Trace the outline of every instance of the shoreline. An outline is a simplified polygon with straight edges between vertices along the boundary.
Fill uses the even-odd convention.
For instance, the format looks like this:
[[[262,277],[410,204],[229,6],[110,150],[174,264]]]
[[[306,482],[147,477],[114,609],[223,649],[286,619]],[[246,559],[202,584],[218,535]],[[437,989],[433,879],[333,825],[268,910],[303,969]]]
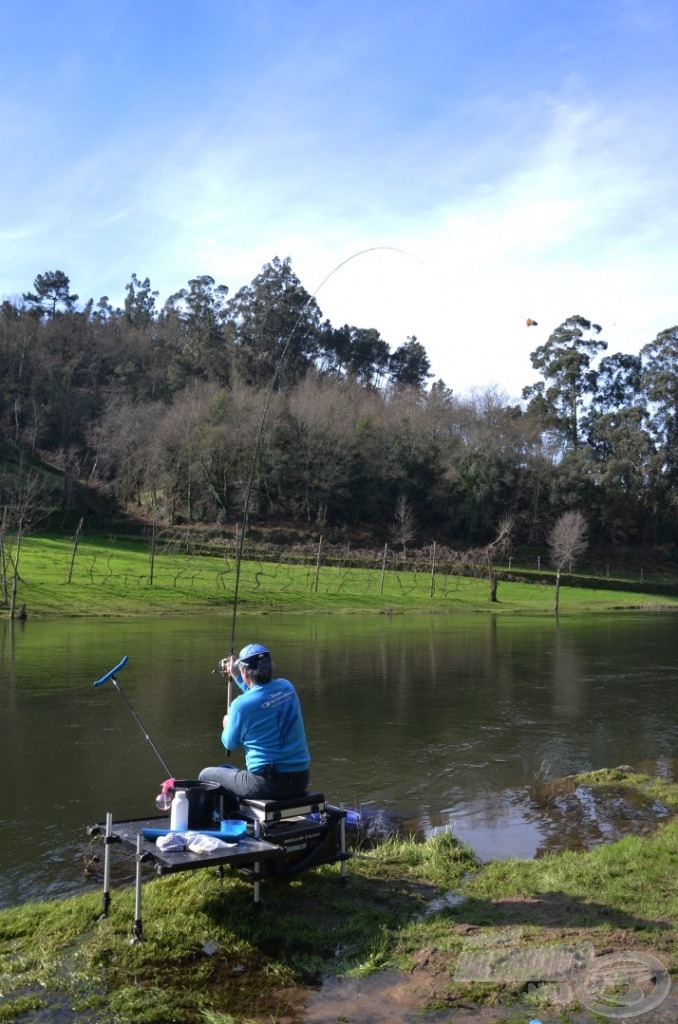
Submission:
[[[549,975],[546,953],[588,949],[594,967],[612,954],[629,955],[673,973],[678,969],[678,895],[675,884],[678,855],[678,816],[644,837],[635,835],[585,851],[564,851],[528,861],[512,859],[482,863],[449,832],[421,841],[388,839],[374,847],[357,848],[349,862],[347,887],[339,888],[336,864],[302,874],[293,886],[267,878],[263,888],[264,914],[252,912],[251,885],[230,874],[220,883],[209,869],[172,876],[144,884],[145,941],[129,945],[134,892],[128,887],[115,890],[109,917],[96,923],[101,897],[93,893],[0,911],[0,947],[5,953],[0,1004],[3,1020],[19,1020],[66,1001],[76,1013],[101,1022],[123,1019],[129,1024],[158,1024],[171,1018],[183,1024],[303,1021],[310,1005],[323,1003],[339,1020],[369,989],[380,1000],[393,985],[400,995],[397,1006],[385,1002],[395,1024],[415,1011],[420,1019],[464,1020],[469,1010],[477,1023],[515,1020],[517,1010],[550,1021],[562,1010],[572,1021],[589,1021],[576,978]],[[640,774],[624,766],[568,778],[612,792],[619,789],[661,801],[678,815],[678,783]],[[492,981],[481,972],[470,981],[459,965],[489,948],[517,956],[515,977]],[[663,999],[651,1020],[673,1021],[672,999]],[[525,976],[524,955],[533,956]]]

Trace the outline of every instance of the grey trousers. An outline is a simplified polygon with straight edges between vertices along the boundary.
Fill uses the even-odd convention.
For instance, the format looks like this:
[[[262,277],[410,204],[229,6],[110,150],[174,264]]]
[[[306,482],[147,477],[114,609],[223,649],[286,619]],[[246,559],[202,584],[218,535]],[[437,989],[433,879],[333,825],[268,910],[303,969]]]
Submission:
[[[308,770],[297,772],[285,772],[279,773],[269,767],[262,769],[261,773],[251,772],[245,769],[239,769],[231,764],[204,768],[199,775],[199,780],[218,783],[224,794],[225,810],[238,811],[238,797],[257,799],[283,799],[302,795],[308,790],[309,774]]]

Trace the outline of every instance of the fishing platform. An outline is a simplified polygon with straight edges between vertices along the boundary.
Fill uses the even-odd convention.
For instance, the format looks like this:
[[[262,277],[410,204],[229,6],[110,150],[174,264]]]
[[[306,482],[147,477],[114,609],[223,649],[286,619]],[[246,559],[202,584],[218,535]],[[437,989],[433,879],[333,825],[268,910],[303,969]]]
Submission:
[[[267,877],[290,879],[304,871],[322,864],[340,863],[340,884],[346,884],[346,861],[352,856],[346,847],[346,809],[327,804],[323,794],[315,792],[283,800],[241,799],[237,819],[244,823],[244,832],[233,842],[229,839],[217,849],[202,854],[188,850],[161,850],[156,844],[157,835],[169,833],[169,817],[162,816],[114,822],[110,811],[106,816],[106,822],[90,826],[87,830],[91,837],[104,837],[104,875],[101,919],[107,917],[111,901],[110,871],[112,845],[120,844],[135,849],[135,909],[133,942],[142,940],[142,872],[144,865],[152,865],[157,876],[216,866],[221,878],[225,867],[236,869],[253,881],[253,901],[255,908],[261,905],[261,882]],[[220,836],[220,821],[215,819],[210,825],[191,829],[197,835]]]

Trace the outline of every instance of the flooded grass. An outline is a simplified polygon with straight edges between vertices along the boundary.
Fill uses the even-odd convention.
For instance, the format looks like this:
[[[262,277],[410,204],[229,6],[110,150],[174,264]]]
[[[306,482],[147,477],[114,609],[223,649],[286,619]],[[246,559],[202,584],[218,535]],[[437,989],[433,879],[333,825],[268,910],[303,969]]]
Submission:
[[[649,835],[630,835],[617,842],[587,850],[549,854],[536,860],[511,859],[483,864],[448,831],[423,841],[390,838],[378,845],[357,849],[349,865],[348,885],[340,887],[337,867],[323,867],[286,884],[269,878],[263,884],[264,910],[254,910],[250,884],[237,875],[220,880],[213,871],[188,872],[145,884],[143,896],[144,941],[129,945],[135,898],[131,889],[115,890],[109,917],[97,923],[101,900],[94,894],[0,912],[0,1020],[33,1020],[45,1002],[67,1000],[80,1020],[137,1024],[244,1024],[248,1021],[274,1024],[382,1018],[349,1016],[361,1006],[357,993],[373,988],[396,1021],[410,1019],[408,1012],[474,1012],[476,1021],[504,1020],[520,1001],[537,1008],[563,996],[563,980],[548,978],[547,958],[537,959],[513,981],[469,980],[459,976],[458,965],[474,951],[499,950],[504,958],[521,950],[587,951],[596,958],[624,951],[656,959],[670,971],[678,969],[678,820],[671,818]],[[615,770],[566,780],[594,791],[633,792],[678,809],[678,784]],[[567,1014],[577,1014],[577,993],[570,987]],[[328,1000],[332,990],[337,994],[333,1010]]]
[[[678,759],[663,758],[670,778],[650,778],[623,766],[559,779],[536,777],[532,785],[493,791],[477,798],[472,805],[452,812],[427,815],[425,829],[417,818],[401,820],[398,834],[413,834],[422,838],[452,828],[456,836],[471,846],[481,861],[498,860],[510,857],[525,859],[539,858],[552,853],[588,850],[598,845],[611,843],[629,835],[648,835],[677,814],[671,778],[678,778]],[[378,814],[374,819],[367,817],[367,836],[375,833],[380,820]]]

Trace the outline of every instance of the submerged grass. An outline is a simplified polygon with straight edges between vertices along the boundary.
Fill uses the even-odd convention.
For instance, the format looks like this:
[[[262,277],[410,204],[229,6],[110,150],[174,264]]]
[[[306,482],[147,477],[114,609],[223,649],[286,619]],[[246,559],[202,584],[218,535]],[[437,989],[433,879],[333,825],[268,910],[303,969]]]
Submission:
[[[502,1002],[524,997],[524,983],[461,982],[454,976],[460,954],[471,942],[482,948],[500,940],[544,950],[550,943],[591,944],[597,955],[618,949],[649,950],[670,970],[678,968],[678,818],[647,837],[632,837],[585,852],[554,853],[536,861],[509,860],[482,865],[448,831],[422,842],[392,838],[373,848],[357,849],[349,865],[348,885],[340,887],[338,868],[325,866],[287,883],[266,879],[263,910],[254,910],[250,884],[237,874],[220,880],[214,871],[187,872],[145,884],[143,895],[144,941],[129,945],[135,898],[131,889],[114,891],[109,917],[96,923],[101,901],[92,894],[51,903],[29,905],[0,912],[1,991],[0,1020],[29,1020],[38,1007],[66,997],[81,1019],[139,1024],[238,1024],[302,1020],[307,989],[330,977],[362,977],[387,968],[407,969],[407,978],[425,979],[429,1007]],[[625,773],[623,784],[659,793],[667,806],[678,809],[678,785]],[[584,777],[588,785],[620,785],[611,773],[592,773]]]
[[[235,563],[231,549],[220,556],[179,553],[155,555],[152,576],[148,542],[89,535],[80,542],[74,561],[72,540],[61,537],[27,537],[22,544],[18,604],[25,604],[29,615],[84,615],[183,614],[230,611],[234,597]],[[322,567],[317,577],[315,567],[248,560],[242,562],[238,601],[241,612],[376,612],[380,613],[472,611],[553,613],[554,588],[544,583],[500,582],[497,603],[490,603],[487,580],[438,574],[432,595],[430,573],[387,571],[382,578],[381,569]],[[568,587],[561,590],[561,613],[631,608],[678,608],[678,597]]]

